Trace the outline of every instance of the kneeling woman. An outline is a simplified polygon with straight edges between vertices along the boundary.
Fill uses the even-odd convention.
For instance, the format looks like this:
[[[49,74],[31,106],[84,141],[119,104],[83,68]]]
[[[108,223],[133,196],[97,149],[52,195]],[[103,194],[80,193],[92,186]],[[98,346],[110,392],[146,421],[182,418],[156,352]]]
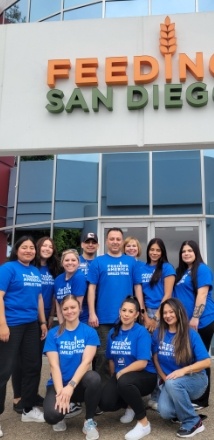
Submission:
[[[204,427],[199,415],[195,411],[192,405],[191,400],[199,398],[206,389],[208,380],[204,369],[210,367],[211,361],[208,353],[202,341],[200,336],[196,331],[189,327],[188,319],[184,308],[181,302],[177,299],[171,298],[161,304],[160,313],[160,325],[153,335],[154,345],[153,349],[156,368],[163,381],[163,385],[158,402],[158,409],[161,416],[165,419],[170,419],[177,418],[182,423],[177,433],[177,437],[191,437],[203,431]]]
[[[146,416],[145,406],[142,397],[151,393],[154,389],[156,385],[157,379],[156,371],[150,361],[151,357],[151,336],[145,327],[139,324],[140,306],[136,297],[128,296],[124,301],[120,309],[120,316],[119,321],[110,331],[108,335],[106,355],[109,360],[111,378],[106,384],[103,389],[99,406],[104,411],[115,411],[121,408],[126,408],[125,414],[119,419],[123,423],[130,423],[136,416],[137,422],[135,428],[128,432],[125,436],[125,440],[137,440],[147,435],[151,432],[151,428]]]
[[[91,363],[95,355],[99,340],[96,330],[79,321],[80,307],[78,299],[73,295],[67,295],[62,300],[60,305],[63,318],[63,323],[59,326],[54,328],[49,331],[45,344],[44,351],[47,355],[51,370],[51,377],[48,381],[47,386],[47,391],[44,403],[44,417],[47,423],[53,425],[54,431],[63,431],[67,428],[64,419],[70,408],[70,402],[85,402],[86,413],[83,431],[86,435],[86,439],[95,440],[100,437],[96,428],[96,424],[93,419],[100,398],[101,388],[101,380],[99,375],[94,371],[90,370]]]

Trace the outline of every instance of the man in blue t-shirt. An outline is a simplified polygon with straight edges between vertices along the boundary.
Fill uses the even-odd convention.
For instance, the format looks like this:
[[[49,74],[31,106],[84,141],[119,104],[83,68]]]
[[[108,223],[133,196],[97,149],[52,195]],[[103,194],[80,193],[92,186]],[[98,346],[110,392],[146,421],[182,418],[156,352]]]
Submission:
[[[136,262],[135,258],[129,256],[122,253],[123,239],[123,231],[119,228],[112,228],[107,231],[106,241],[107,253],[94,259],[90,266],[87,278],[89,283],[88,292],[89,317],[88,324],[97,329],[100,338],[101,346],[97,351],[96,362],[96,370],[101,376],[104,379],[109,376],[108,369],[106,366],[105,354],[106,348],[106,339],[109,331],[118,318],[119,314],[119,310],[123,301],[128,295],[133,295],[133,290],[141,289],[141,284],[136,285],[135,280]]]

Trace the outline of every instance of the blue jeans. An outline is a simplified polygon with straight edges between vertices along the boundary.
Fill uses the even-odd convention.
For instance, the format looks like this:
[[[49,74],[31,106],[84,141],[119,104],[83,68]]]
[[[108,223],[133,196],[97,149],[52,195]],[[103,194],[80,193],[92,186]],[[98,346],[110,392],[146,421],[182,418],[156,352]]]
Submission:
[[[182,428],[189,430],[199,421],[200,417],[196,413],[192,405],[191,401],[200,397],[204,392],[207,386],[208,380],[206,373],[203,370],[202,372],[191,374],[193,375],[186,375],[182,377],[176,379],[172,379],[166,380],[162,388],[159,399],[158,404],[158,410],[162,418],[167,419],[171,419],[177,417],[182,424]]]

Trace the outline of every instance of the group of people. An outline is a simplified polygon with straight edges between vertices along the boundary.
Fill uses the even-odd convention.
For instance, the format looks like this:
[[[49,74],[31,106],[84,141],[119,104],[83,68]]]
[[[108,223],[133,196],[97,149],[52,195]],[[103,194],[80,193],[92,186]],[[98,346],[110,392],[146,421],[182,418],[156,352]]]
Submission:
[[[62,253],[60,265],[54,241],[49,237],[43,237],[36,244],[31,236],[23,236],[15,243],[8,262],[0,266],[0,416],[4,410],[7,383],[11,375],[14,394],[13,409],[20,413],[22,422],[46,422],[53,426],[54,431],[66,431],[66,419],[82,412],[81,402],[85,402],[85,417],[83,428],[87,440],[97,440],[100,435],[93,417],[100,412],[116,411],[124,407],[125,412],[120,419],[121,423],[129,423],[136,419],[137,423],[125,436],[125,440],[139,440],[151,432],[151,426],[146,416],[146,402],[142,397],[151,395],[147,405],[153,409],[157,409],[163,418],[180,423],[177,437],[191,437],[204,430],[201,416],[196,411],[209,405],[211,359],[209,351],[214,330],[214,302],[212,298],[212,272],[202,259],[197,243],[193,241],[182,242],[179,254],[179,264],[176,270],[168,261],[165,245],[161,239],[155,238],[148,243],[146,264],[139,260],[142,251],[139,241],[133,237],[123,238],[123,231],[119,228],[110,228],[106,237],[106,254],[96,257],[98,238],[92,231],[82,238],[82,256],[74,249],[67,249]],[[51,373],[44,400],[38,393],[43,353],[48,357]],[[56,314],[59,325],[53,327],[53,319]],[[0,438],[4,434],[0,426]],[[43,413],[38,407],[43,405]]]

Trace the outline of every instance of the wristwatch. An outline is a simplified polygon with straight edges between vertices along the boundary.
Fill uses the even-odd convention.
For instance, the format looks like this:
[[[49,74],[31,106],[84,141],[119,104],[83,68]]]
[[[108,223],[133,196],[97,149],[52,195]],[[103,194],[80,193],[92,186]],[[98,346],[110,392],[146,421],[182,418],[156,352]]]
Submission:
[[[74,389],[77,385],[77,384],[74,380],[70,380],[68,383],[68,385],[72,386]]]
[[[142,314],[146,313],[145,312],[145,309],[143,308],[140,309]]]
[[[151,318],[154,319],[158,324],[159,322],[159,318],[155,315]]]

